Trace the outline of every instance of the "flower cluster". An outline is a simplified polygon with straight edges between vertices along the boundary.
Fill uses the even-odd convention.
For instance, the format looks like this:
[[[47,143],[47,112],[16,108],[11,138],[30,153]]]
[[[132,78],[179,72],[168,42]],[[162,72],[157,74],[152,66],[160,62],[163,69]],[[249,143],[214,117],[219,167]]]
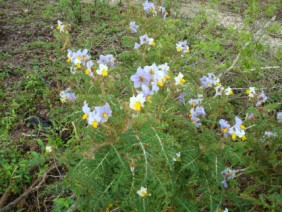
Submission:
[[[214,73],[210,73],[206,76],[204,76],[200,78],[201,83],[201,87],[204,88],[209,88],[215,86],[220,86],[220,79],[213,74]]]
[[[216,90],[215,96],[221,96],[223,94],[228,95],[226,96],[233,95],[233,90],[229,87],[225,88],[221,85],[220,81],[221,80],[212,73],[210,73],[206,76],[204,76],[200,78],[201,83],[201,87],[204,88],[209,88],[215,86],[215,92]]]
[[[195,107],[201,104],[201,103],[203,99],[203,95],[199,94],[196,96],[199,98],[195,99],[190,99],[188,103],[193,107]]]
[[[101,55],[99,56],[99,60],[97,62],[100,64],[102,64],[110,68],[113,68],[115,66],[115,62],[116,58],[111,54],[107,54],[109,55]]]
[[[197,127],[199,127],[201,125],[199,116],[205,116],[206,114],[204,108],[201,106],[200,105],[203,99],[203,95],[199,94],[196,96],[199,98],[195,99],[190,99],[188,103],[192,106],[192,110],[191,108],[189,116],[190,117],[193,124]]]
[[[138,89],[137,90],[138,95],[135,97],[134,95],[130,100],[130,107],[135,110],[140,111],[143,106],[145,101],[150,99],[151,96],[155,93],[162,87],[163,87],[167,79],[170,79],[170,76],[168,75],[169,69],[169,67],[166,62],[165,64],[159,65],[153,64],[150,66],[145,66],[144,68],[138,67],[137,72],[129,78],[131,79],[131,80],[134,84],[134,88]]]
[[[73,93],[71,92],[71,88],[67,88],[66,90],[60,92],[60,99],[62,103],[69,102],[75,102],[77,98],[76,97],[75,93]]]
[[[224,169],[221,173],[221,174],[223,177],[224,178],[221,182],[225,188],[228,188],[228,184],[227,182],[235,177],[235,175],[236,171],[234,170],[232,170],[228,168],[226,169]]]
[[[193,107],[190,111],[190,112],[189,116],[193,124],[197,127],[199,127],[201,125],[199,116],[205,116],[206,114],[204,108],[201,106],[196,106],[198,107]]]
[[[191,52],[190,51],[190,49],[188,45],[187,46],[187,41],[185,40],[183,41],[181,41],[176,44],[176,48],[178,52],[187,53]]]
[[[82,50],[80,49],[77,51],[71,51],[69,48],[67,55],[67,62],[70,62],[72,64],[71,71],[72,69],[75,74],[76,72],[76,68],[81,68],[82,64],[83,66],[89,68],[91,70],[93,63],[90,59],[90,54],[89,54],[87,49]],[[89,62],[90,61],[92,62]],[[88,67],[87,66],[88,64]]]
[[[146,0],[146,2],[143,3],[143,7],[144,11],[148,14],[152,14],[156,15],[157,14],[155,4],[150,2],[148,2],[148,0]]]
[[[110,108],[110,106],[107,102],[105,105],[95,107],[93,111],[92,112],[86,101],[84,101],[84,104],[82,108],[83,113],[84,113],[82,118],[83,120],[87,120],[88,124],[94,126],[92,127],[97,128],[99,123],[103,123],[107,122],[108,118],[112,115],[112,112]]]
[[[77,52],[71,51],[69,48],[67,56],[69,58],[66,60],[72,64],[71,68],[71,73],[75,74],[77,73],[77,69],[84,68],[84,72],[91,77],[95,76],[94,75],[92,71],[94,68],[94,62],[90,59],[91,57],[87,49],[81,50],[80,48]],[[101,55],[99,56],[99,60],[97,62],[99,67],[100,68],[96,69],[96,74],[104,76],[108,76],[108,69],[115,66],[115,59],[113,55],[109,54],[110,55]]]
[[[149,38],[147,34],[144,35],[139,37],[140,41],[140,45],[139,43],[135,43],[135,44],[134,48],[137,49],[139,49],[139,47],[145,44],[147,44],[151,46],[155,46],[155,43],[153,38]]]
[[[226,120],[222,119],[219,120],[219,125],[220,123],[221,130],[225,137],[229,137],[227,136],[230,135],[232,139],[232,140],[236,140],[237,136],[238,137],[243,141],[245,141],[247,139],[245,135],[245,127],[242,123],[244,122],[238,117],[235,117],[235,124],[231,127],[229,123]]]

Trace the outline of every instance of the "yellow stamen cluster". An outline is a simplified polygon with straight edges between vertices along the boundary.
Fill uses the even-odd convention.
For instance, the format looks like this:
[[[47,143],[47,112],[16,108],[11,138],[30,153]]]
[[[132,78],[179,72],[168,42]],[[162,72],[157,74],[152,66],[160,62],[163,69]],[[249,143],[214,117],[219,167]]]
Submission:
[[[141,103],[140,102],[136,102],[134,105],[134,109],[138,111],[142,110],[141,109]]]
[[[92,126],[94,127],[92,128],[97,128],[98,126],[98,122],[97,121],[93,121]]]
[[[180,84],[184,84],[185,82],[186,81],[182,78],[181,80],[180,78]]]
[[[84,120],[86,120],[87,119],[89,115],[88,114],[84,114],[82,118]]]
[[[242,138],[242,141],[245,141],[247,139],[246,136],[242,136],[241,140]]]
[[[89,75],[90,74],[90,70],[88,69],[86,69],[85,72],[86,75]]]
[[[107,70],[103,69],[102,72],[102,76],[108,76],[108,74]]]
[[[160,81],[158,83],[157,81],[157,85],[160,87],[163,87],[163,83]]]
[[[232,140],[236,140],[236,136],[237,138],[236,134],[232,134]]]

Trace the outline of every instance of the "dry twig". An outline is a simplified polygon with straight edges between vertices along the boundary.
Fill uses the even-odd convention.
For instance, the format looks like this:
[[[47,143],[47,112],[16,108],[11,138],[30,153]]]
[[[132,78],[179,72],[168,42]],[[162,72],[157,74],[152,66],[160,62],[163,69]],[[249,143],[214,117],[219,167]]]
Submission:
[[[22,194],[16,199],[4,207],[0,209],[0,212],[4,212],[9,211],[16,206],[17,206],[20,201],[28,196],[30,193],[35,191],[38,190],[45,181],[47,177],[48,173],[55,169],[56,167],[57,166],[53,165],[48,169],[46,170],[44,174],[37,178],[31,186]]]

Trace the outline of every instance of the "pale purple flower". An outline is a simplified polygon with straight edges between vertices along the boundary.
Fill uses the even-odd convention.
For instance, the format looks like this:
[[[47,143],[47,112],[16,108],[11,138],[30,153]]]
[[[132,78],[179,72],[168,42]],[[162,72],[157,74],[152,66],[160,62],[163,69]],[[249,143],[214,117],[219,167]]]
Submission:
[[[227,188],[228,188],[228,184],[226,180],[225,179],[221,181],[221,185],[222,183],[224,187]]]
[[[178,101],[182,103],[184,105],[186,105],[185,100],[185,93],[184,92],[180,94],[179,97],[175,98],[179,100]]]
[[[146,44],[148,44],[150,39],[147,34],[144,35],[139,37],[140,41],[140,43],[141,45]]]
[[[95,107],[95,110],[100,117],[100,121],[103,123],[107,121],[108,119],[112,114],[112,109],[111,111],[110,106],[107,102],[105,105],[101,106],[99,106]]]
[[[167,15],[167,12],[165,8],[160,6],[159,9],[162,15],[163,15],[163,19],[165,19]]]
[[[224,133],[224,136],[227,137],[228,135],[228,133],[227,133],[230,127],[229,123],[225,120],[224,119],[220,119],[219,122],[221,128]]]
[[[110,68],[114,67],[115,63],[115,59],[113,55],[111,54],[107,54],[109,55],[101,55],[99,56],[99,60],[97,61],[100,65],[101,64],[108,66]]]
[[[60,92],[60,99],[62,103],[69,102],[75,102],[77,98],[76,97],[75,93],[73,93],[71,92],[71,88],[67,88],[66,90]]]
[[[132,32],[136,33],[138,28],[140,27],[134,23],[136,22],[131,21],[133,22],[130,22],[130,28]]]
[[[198,115],[205,116],[206,115],[205,111],[203,107],[197,106],[196,109],[196,114]]]
[[[202,84],[201,87],[204,88],[212,87],[213,85],[218,86],[220,85],[220,79],[216,77],[213,73],[210,73],[206,76],[204,76],[200,78],[201,84]]]
[[[140,94],[144,94],[143,95],[146,99],[150,96],[152,96],[154,92],[149,88],[150,87],[144,84],[141,85],[142,90],[141,91],[137,91],[139,95]]]
[[[262,91],[260,95],[258,96],[258,100],[260,100],[256,103],[256,107],[261,106],[268,98],[263,91]]]
[[[132,82],[133,80],[134,84],[134,87],[137,88],[141,87],[142,84],[148,85],[150,81],[150,74],[140,67],[138,67],[137,71],[134,76],[133,74],[130,78]]]
[[[135,43],[134,48],[135,49],[139,49],[140,46],[142,46],[138,43]]]
[[[228,168],[226,169],[224,169],[221,173],[222,177],[223,175],[224,180],[220,182],[222,183],[220,184],[223,184],[225,188],[228,188],[228,184],[227,182],[235,177],[236,171],[237,170],[232,170]]]
[[[246,113],[246,119],[249,120],[253,119],[255,116],[253,113]]]

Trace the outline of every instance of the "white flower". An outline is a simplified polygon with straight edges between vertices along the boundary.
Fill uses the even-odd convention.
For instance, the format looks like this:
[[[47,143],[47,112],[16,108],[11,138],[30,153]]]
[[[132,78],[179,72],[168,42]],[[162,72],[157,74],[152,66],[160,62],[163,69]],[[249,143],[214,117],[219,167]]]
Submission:
[[[46,151],[45,149],[46,153],[51,153],[52,151],[53,150],[51,146],[46,146]]]
[[[147,192],[147,188],[143,187],[141,187],[140,190],[137,191],[137,193],[139,196],[144,197],[151,196],[151,194]]]
[[[220,85],[216,87],[215,88],[216,92],[215,97],[217,96],[221,96],[224,90],[224,88]]]
[[[99,67],[98,71],[97,69],[96,72],[98,75],[107,76],[108,74],[108,67],[106,65],[102,64],[100,64]]]
[[[256,87],[250,87],[246,92],[246,94],[250,97],[254,97],[255,93],[256,95],[255,88]]]
[[[134,48],[135,49],[139,49],[140,46],[142,46],[138,43],[135,43]]]
[[[224,92],[226,96],[227,95],[228,96],[233,94],[233,92],[231,88],[229,87],[227,88],[226,88]]]
[[[181,155],[181,152],[177,152],[179,153],[176,153],[175,157],[173,157],[173,161],[176,162],[176,161],[180,161],[180,159],[179,159]]]
[[[144,96],[143,97],[143,93],[142,95],[141,93],[136,96],[136,97],[134,96],[130,98],[130,105],[129,105],[131,109],[138,111],[140,111],[143,106],[144,108],[144,103],[146,100]]]
[[[59,33],[63,33],[64,31],[64,27],[65,27],[61,21],[59,20],[58,19],[57,24],[58,24],[56,28],[61,32]]]
[[[186,82],[185,81],[183,78],[184,76],[180,71],[178,75],[178,76],[174,78],[176,83],[176,85],[180,85],[178,84],[182,85]]]

